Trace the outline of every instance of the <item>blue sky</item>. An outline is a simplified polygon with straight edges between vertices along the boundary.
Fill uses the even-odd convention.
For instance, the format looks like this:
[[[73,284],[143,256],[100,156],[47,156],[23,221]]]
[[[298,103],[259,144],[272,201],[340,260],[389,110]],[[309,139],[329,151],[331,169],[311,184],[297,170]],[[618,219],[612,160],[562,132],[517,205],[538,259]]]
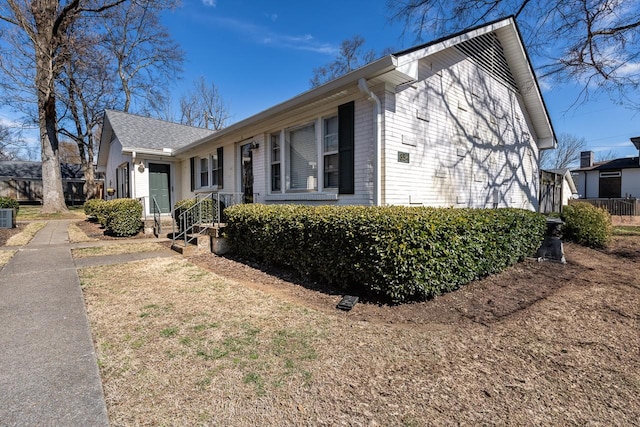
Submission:
[[[387,48],[398,50],[413,46],[416,42],[410,34],[402,38],[403,24],[389,22],[390,13],[386,6],[386,0],[261,1],[253,0],[183,0],[181,7],[164,15],[163,21],[174,38],[186,53],[183,78],[172,86],[174,103],[185,92],[191,89],[194,80],[202,76],[209,82],[214,82],[229,105],[233,123],[308,90],[313,69],[332,60],[341,42],[355,35],[361,35],[366,41],[366,48],[380,52]],[[587,139],[588,147],[598,154],[613,150],[619,157],[639,155],[628,138],[640,135],[640,113],[615,105],[604,96],[571,109],[579,89],[570,85],[551,87],[544,84],[543,95],[557,134],[568,133]],[[12,116],[0,110],[0,121]]]
[[[189,86],[192,81],[201,75],[218,86],[225,100],[229,103],[233,122],[237,121],[308,90],[313,69],[330,61],[334,56],[341,41],[358,34],[366,40],[366,48],[379,52],[386,48],[400,50],[414,45],[415,41],[411,35],[402,36],[403,24],[390,22],[385,0],[340,0],[309,1],[203,0],[183,0],[182,7],[166,15],[164,21],[173,36],[182,46],[186,53],[184,80],[176,85],[174,92],[177,99]],[[579,88],[568,85],[551,87],[544,84],[543,95],[557,134],[568,133],[587,139],[588,147],[598,153],[613,151],[620,157],[639,154],[628,138],[640,135],[640,112],[614,105],[605,95],[573,108]]]

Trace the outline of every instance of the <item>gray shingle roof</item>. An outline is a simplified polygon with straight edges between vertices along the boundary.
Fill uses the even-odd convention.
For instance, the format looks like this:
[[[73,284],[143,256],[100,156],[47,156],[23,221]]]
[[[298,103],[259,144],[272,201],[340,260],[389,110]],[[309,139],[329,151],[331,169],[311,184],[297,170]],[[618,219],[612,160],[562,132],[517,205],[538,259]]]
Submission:
[[[7,178],[37,180],[42,180],[42,162],[16,161],[0,161],[0,177]],[[81,166],[76,164],[61,164],[62,179],[83,179],[84,175]]]
[[[105,114],[115,134],[123,147],[134,149],[152,149],[161,150],[164,148],[176,149],[215,133],[215,131],[208,129],[199,128],[131,114],[112,110],[106,110]]]

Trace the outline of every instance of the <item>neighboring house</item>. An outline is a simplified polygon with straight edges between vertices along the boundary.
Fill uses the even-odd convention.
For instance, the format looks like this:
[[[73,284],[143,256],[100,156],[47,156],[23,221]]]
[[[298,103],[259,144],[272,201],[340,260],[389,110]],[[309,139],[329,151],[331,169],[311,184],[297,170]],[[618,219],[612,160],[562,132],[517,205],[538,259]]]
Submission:
[[[13,198],[23,203],[32,202],[42,202],[42,162],[16,161],[0,161],[0,196]],[[61,167],[63,191],[67,202],[84,202],[85,198],[83,189],[85,181],[81,165],[71,164],[62,164]]]
[[[98,170],[106,172],[106,187],[115,186],[118,197],[146,198],[159,194],[171,204],[199,193],[222,192],[243,193],[245,200],[263,203],[454,206],[459,207],[518,207],[537,211],[539,187],[538,150],[556,148],[555,135],[532,68],[513,18],[503,19],[385,57],[219,131],[213,132],[107,110],[98,157]],[[161,179],[166,191],[153,190]],[[168,212],[163,201],[162,212]]]
[[[540,171],[540,194],[539,201],[540,203],[539,212],[544,213],[560,212],[563,206],[569,205],[569,200],[578,197],[577,189],[571,174],[570,169],[552,169]]]
[[[594,162],[594,153],[590,151],[581,152],[580,168],[572,170],[580,198],[587,199],[600,198],[604,199],[627,198],[640,198],[640,162],[639,157],[620,158],[601,162]],[[640,138],[632,138],[636,146],[640,151]]]

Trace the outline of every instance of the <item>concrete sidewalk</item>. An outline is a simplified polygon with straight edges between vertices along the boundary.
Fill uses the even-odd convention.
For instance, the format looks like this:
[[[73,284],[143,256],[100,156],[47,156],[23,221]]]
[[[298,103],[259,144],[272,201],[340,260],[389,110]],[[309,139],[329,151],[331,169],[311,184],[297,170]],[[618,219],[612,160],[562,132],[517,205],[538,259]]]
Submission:
[[[36,235],[28,245],[20,249],[0,272],[0,426],[24,425],[87,426],[108,426],[108,418],[90,330],[75,264],[71,256],[67,230],[71,220],[51,220]]]

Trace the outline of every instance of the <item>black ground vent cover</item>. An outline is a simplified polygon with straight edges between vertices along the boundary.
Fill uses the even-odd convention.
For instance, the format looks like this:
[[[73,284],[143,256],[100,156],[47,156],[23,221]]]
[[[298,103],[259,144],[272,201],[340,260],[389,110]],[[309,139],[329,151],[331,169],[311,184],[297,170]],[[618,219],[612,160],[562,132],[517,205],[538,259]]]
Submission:
[[[343,310],[348,311],[352,309],[357,302],[358,302],[359,298],[356,296],[345,295],[339,303],[338,302],[337,308]]]

